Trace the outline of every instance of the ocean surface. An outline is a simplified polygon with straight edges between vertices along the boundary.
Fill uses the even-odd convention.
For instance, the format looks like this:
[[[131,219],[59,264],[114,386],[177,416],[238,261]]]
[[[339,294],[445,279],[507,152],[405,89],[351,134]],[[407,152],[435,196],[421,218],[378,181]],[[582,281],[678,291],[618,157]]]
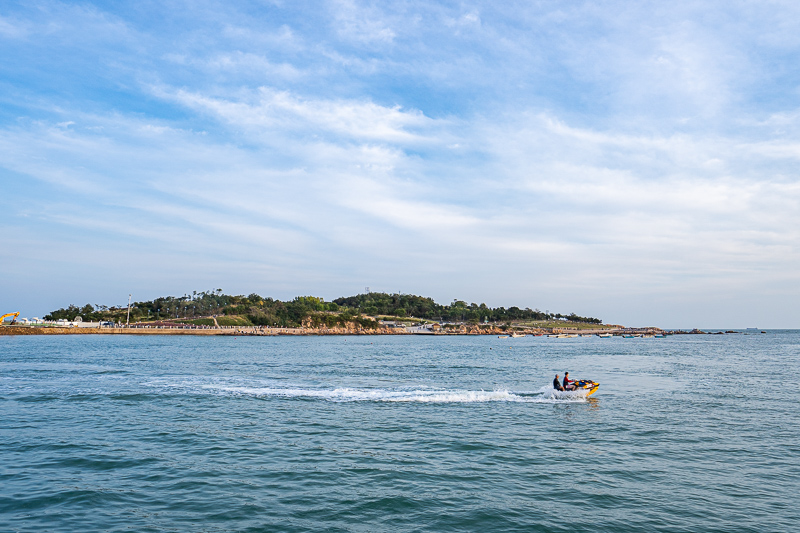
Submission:
[[[800,522],[800,331],[769,331],[765,334],[687,335],[662,339],[582,338],[578,339],[402,336],[368,337],[233,337],[53,336],[0,337],[0,532],[87,532],[260,531],[396,532],[577,531],[752,532],[793,531]],[[563,372],[602,383],[592,398],[554,394],[549,383]]]

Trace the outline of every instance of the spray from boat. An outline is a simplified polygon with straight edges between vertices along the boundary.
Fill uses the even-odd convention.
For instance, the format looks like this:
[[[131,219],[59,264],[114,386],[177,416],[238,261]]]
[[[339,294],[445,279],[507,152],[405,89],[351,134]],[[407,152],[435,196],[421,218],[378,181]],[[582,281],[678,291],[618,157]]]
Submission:
[[[336,387],[332,388],[299,386],[295,387],[229,383],[193,379],[173,382],[150,382],[149,386],[161,389],[168,393],[214,395],[271,400],[295,400],[335,402],[340,403],[357,402],[422,403],[454,404],[500,402],[533,403],[584,402],[595,390],[581,389],[573,391],[558,391],[548,386],[532,391],[516,391],[500,388],[489,390],[400,388]]]

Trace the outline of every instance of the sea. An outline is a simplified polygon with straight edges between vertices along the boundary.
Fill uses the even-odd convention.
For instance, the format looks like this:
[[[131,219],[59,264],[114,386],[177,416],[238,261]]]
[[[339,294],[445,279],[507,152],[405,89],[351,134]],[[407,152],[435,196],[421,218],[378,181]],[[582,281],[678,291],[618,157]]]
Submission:
[[[768,330],[719,335],[677,335],[664,338],[499,338],[491,336],[332,336],[284,337],[76,335],[0,337],[0,531],[5,532],[517,532],[767,532],[796,530],[800,520],[800,331]],[[550,386],[555,375],[599,381],[595,395],[557,394]]]

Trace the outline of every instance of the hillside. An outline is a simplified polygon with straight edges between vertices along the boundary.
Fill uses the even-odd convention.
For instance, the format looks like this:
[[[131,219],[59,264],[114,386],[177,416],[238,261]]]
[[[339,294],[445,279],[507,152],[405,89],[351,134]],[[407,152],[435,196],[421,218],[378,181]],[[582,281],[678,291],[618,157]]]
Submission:
[[[199,325],[213,325],[214,316],[220,325],[297,327],[304,323],[332,327],[354,322],[366,327],[377,327],[376,319],[411,318],[433,321],[467,323],[509,324],[513,322],[566,321],[578,324],[602,324],[600,319],[570,314],[549,314],[536,309],[513,307],[491,308],[485,305],[456,300],[447,305],[439,304],[429,297],[404,294],[370,293],[338,298],[331,302],[312,296],[299,296],[290,301],[282,301],[256,294],[234,296],[223,294],[220,289],[178,297],[170,296],[132,303],[130,309],[130,323],[164,321],[187,322]],[[73,320],[79,316],[85,321],[107,321],[125,324],[128,314],[127,306],[108,307],[87,304],[81,307],[73,305],[53,311],[45,316],[46,320]]]

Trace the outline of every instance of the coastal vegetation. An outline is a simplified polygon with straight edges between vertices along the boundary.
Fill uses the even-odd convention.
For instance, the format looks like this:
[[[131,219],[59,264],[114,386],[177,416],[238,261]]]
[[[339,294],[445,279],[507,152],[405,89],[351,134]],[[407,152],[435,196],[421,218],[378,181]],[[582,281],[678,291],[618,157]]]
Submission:
[[[562,323],[569,322],[580,324],[602,324],[601,319],[570,314],[550,313],[531,308],[503,307],[492,308],[483,303],[479,304],[457,300],[445,305],[436,303],[432,298],[414,295],[371,292],[349,297],[341,297],[327,303],[323,298],[311,296],[299,296],[287,302],[254,294],[237,296],[224,294],[220,288],[212,291],[195,292],[178,297],[168,296],[132,303],[130,307],[130,323],[167,321],[208,326],[217,325],[295,327],[303,325],[314,327],[333,327],[354,323],[366,328],[376,328],[379,320],[417,320],[444,322],[506,324],[516,321],[534,322],[541,321]],[[128,306],[86,305],[80,307],[73,305],[53,311],[45,316],[46,320],[73,320],[78,317],[85,321],[125,323],[128,319]]]

